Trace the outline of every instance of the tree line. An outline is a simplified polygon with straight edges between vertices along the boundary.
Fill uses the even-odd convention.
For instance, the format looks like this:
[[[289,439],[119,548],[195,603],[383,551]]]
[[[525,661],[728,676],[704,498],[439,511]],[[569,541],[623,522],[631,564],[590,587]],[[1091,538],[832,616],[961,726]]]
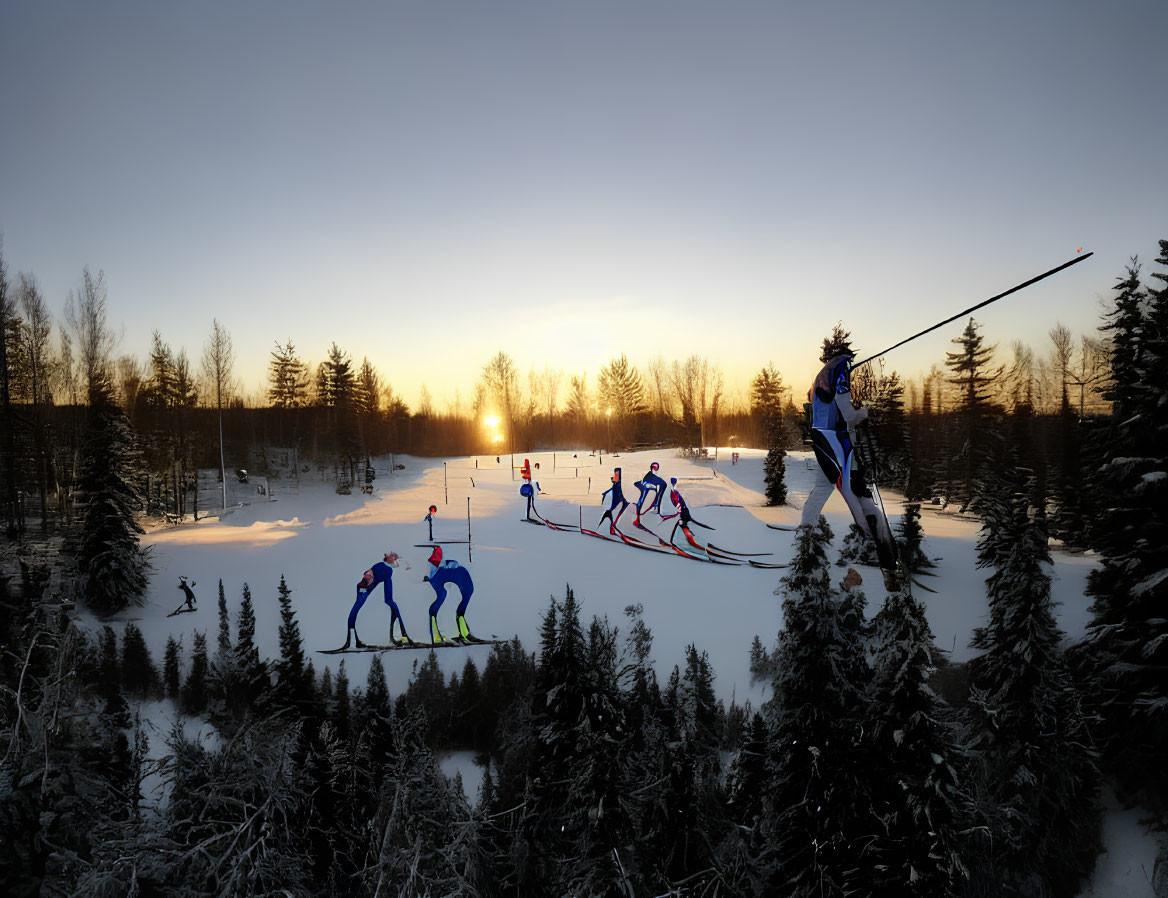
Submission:
[[[802,527],[784,588],[783,627],[773,645],[752,647],[752,670],[771,690],[763,708],[722,710],[712,696],[713,673],[696,645],[662,687],[648,661],[652,633],[634,608],[624,637],[604,619],[585,627],[572,588],[548,605],[536,654],[515,643],[496,648],[486,667],[444,683],[430,660],[393,701],[378,663],[360,692],[330,673],[319,677],[304,653],[288,584],[280,582],[280,659],[259,659],[246,589],[233,632],[223,593],[215,653],[200,633],[187,657],[173,642],[159,672],[136,628],[86,635],[49,587],[61,568],[98,612],[126,606],[143,589],[145,569],[136,538],[141,443],[103,357],[104,304],[79,302],[75,314],[79,401],[72,459],[80,487],[74,526],[48,538],[69,551],[0,576],[3,786],[4,878],[17,892],[259,894],[286,888],[294,894],[704,894],[1075,895],[1094,864],[1100,837],[1099,788],[1104,781],[1162,822],[1168,809],[1168,721],[1163,672],[1168,663],[1167,459],[1168,273],[1156,271],[1146,287],[1135,259],[1118,280],[1104,320],[1107,415],[1079,415],[1066,390],[1056,414],[1042,413],[1025,377],[1007,378],[970,320],[947,361],[950,396],[922,416],[898,398],[895,372],[863,384],[880,438],[869,462],[912,498],[967,507],[982,520],[978,564],[988,572],[989,618],[973,639],[979,654],[969,665],[946,665],[911,594],[894,595],[869,620],[854,582],[832,583],[827,525]],[[1049,570],[1051,536],[1095,550],[1101,562],[1089,579],[1092,618],[1087,637],[1071,646],[1053,622]],[[157,769],[123,696],[161,694],[215,721],[223,739],[212,747],[175,732]],[[476,803],[437,773],[435,749],[468,746],[491,761]],[[156,813],[143,806],[143,782],[152,774],[169,782],[171,801]],[[915,560],[921,537],[906,514],[901,552]],[[27,417],[13,418],[3,440],[34,439]],[[823,343],[827,358],[849,339],[841,324]],[[760,398],[776,394],[766,369],[755,381]],[[85,277],[82,293],[100,297],[101,278]],[[1168,241],[1161,241],[1157,266],[1168,266]],[[5,379],[5,415],[17,406]]]

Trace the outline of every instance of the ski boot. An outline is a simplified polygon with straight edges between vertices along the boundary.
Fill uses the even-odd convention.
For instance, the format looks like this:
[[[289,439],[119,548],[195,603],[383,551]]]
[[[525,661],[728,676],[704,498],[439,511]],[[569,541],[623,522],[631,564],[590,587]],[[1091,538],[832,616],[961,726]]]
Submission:
[[[465,644],[471,644],[485,641],[473,635],[470,631],[467,623],[463,615],[456,615],[456,623],[459,633],[457,639]]]
[[[346,640],[341,649],[346,649],[350,648],[351,641],[355,641],[355,647],[359,649],[366,647],[366,644],[361,641],[358,635],[355,627],[351,628],[347,628],[346,635]]]
[[[453,640],[449,639],[442,634],[439,628],[436,616],[431,614],[430,619],[430,631],[432,644],[436,646],[443,645],[449,645],[456,644]]]
[[[400,616],[394,614],[391,619],[391,624],[389,634],[390,643],[394,646],[409,646],[415,644],[405,631],[404,622]],[[394,632],[395,626],[399,629],[401,634],[400,638],[394,638]]]

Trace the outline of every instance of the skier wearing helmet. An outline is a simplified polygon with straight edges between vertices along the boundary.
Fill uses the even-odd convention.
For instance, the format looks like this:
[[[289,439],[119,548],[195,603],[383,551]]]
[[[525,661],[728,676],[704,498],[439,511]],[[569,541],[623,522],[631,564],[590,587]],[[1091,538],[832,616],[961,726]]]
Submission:
[[[808,394],[811,411],[811,441],[819,466],[818,475],[802,509],[801,524],[815,524],[833,488],[838,489],[846,502],[858,527],[873,540],[888,589],[896,586],[896,547],[886,515],[875,501],[862,469],[856,465],[854,432],[868,417],[867,409],[853,406],[851,392],[851,373],[855,355],[849,349],[829,359],[816,377]]]
[[[636,504],[636,519],[635,523],[639,522],[639,518],[643,510],[642,506],[649,492],[654,492],[654,501],[649,505],[648,510],[655,510],[661,516],[661,504],[666,486],[665,480],[657,474],[660,465],[655,461],[650,464],[650,469],[642,479],[634,484],[640,489],[640,495]]]
[[[385,553],[382,561],[375,564],[365,572],[357,585],[356,600],[348,616],[346,639],[343,649],[350,647],[350,640],[354,638],[357,649],[367,647],[359,638],[356,631],[356,620],[358,613],[368,597],[378,584],[384,584],[384,600],[391,612],[390,638],[394,645],[407,644],[411,641],[405,632],[404,623],[399,610],[393,598],[392,585],[392,570],[399,565],[399,555],[391,551]],[[402,638],[398,639],[393,636],[395,624],[400,628]]]
[[[429,572],[423,579],[433,587],[436,597],[429,610],[431,640],[434,645],[481,642],[469,630],[465,617],[466,608],[475,589],[468,570],[452,559],[444,560],[441,546],[435,546],[428,560],[430,565]],[[440,631],[437,619],[438,612],[445,600],[447,593],[447,587],[452,584],[457,587],[462,597],[456,611],[455,620],[459,635],[454,639],[447,638]]]

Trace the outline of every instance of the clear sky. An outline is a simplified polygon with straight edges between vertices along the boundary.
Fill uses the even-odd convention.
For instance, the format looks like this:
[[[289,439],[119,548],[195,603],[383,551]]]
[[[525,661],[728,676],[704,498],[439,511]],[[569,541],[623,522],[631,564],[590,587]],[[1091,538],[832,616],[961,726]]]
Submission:
[[[111,320],[125,331],[120,350],[146,356],[152,329],[197,359],[215,317],[231,331],[245,387],[259,387],[273,342],[292,339],[307,360],[320,361],[331,341],[372,361],[412,406],[424,381],[440,407],[458,388],[466,398],[484,362],[502,348],[520,365],[590,373],[622,351],[636,364],[703,353],[738,387],[770,360],[800,393],[816,368],[821,340],[840,319],[865,355],[1085,251],[1095,258],[979,313],[987,337],[1004,347],[1018,336],[1045,353],[1047,329],[1059,320],[1078,333],[1096,328],[1100,305],[1133,253],[1149,264],[1168,231],[1168,115],[1168,4],[1164,0],[823,3],[662,0],[335,2],[3,2],[0,6],[0,228],[11,273],[32,271],[58,314],[86,265],[106,272]],[[912,377],[940,359],[961,328],[957,323],[888,356],[888,365]]]

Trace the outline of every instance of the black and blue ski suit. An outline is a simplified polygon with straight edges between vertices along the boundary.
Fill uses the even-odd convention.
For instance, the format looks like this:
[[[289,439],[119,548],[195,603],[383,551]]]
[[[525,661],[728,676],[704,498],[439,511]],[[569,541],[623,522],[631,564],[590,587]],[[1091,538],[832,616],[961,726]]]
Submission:
[[[801,524],[813,524],[817,522],[824,505],[834,489],[839,489],[856,523],[874,541],[881,568],[887,571],[895,570],[896,548],[887,518],[882,508],[875,502],[862,468],[856,465],[854,430],[867,419],[867,409],[853,407],[851,399],[851,355],[839,355],[827,362],[815,379],[808,395],[811,408],[811,441],[819,466],[819,475],[803,506]]]

